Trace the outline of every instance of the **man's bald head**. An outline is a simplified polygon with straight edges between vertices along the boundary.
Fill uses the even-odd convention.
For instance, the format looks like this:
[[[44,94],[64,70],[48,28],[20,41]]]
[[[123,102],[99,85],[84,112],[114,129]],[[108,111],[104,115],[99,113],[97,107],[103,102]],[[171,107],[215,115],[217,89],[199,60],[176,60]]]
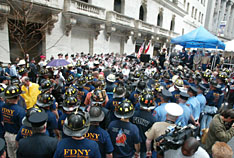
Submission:
[[[193,137],[189,137],[189,138],[185,140],[184,145],[182,147],[182,152],[184,156],[190,156],[194,155],[194,154],[198,149],[200,145],[198,141]]]

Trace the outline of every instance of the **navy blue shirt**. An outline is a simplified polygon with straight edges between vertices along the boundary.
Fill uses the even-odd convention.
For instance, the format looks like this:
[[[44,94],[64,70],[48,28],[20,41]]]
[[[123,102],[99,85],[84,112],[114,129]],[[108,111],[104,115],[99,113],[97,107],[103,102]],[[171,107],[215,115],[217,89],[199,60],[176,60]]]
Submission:
[[[96,88],[92,85],[87,83],[84,87],[84,89],[85,89],[89,92],[90,92]]]
[[[85,99],[88,93],[88,91],[83,88],[78,88],[78,93],[79,99],[80,99],[82,104],[84,104]]]
[[[146,111],[142,110],[140,110],[135,112],[133,117],[130,119],[132,123],[136,125],[138,127],[140,136],[142,140],[140,148],[141,153],[142,152],[146,152],[146,143],[145,145],[146,138],[145,133],[148,129],[152,127],[152,126],[156,120],[154,116],[152,116],[151,112]]]
[[[130,122],[125,122],[120,120],[116,120],[111,122],[108,128],[108,131],[110,135],[112,143],[114,146],[113,158],[126,157],[132,157],[134,154],[134,145],[140,143],[141,141],[140,134],[139,136],[139,131],[136,125],[135,125]]]
[[[22,120],[25,115],[25,110],[23,108],[16,104],[10,104],[12,105],[6,104],[4,104],[1,109],[1,121],[5,122],[4,123],[4,127],[5,131],[6,131],[13,134],[17,134],[22,124]]]
[[[72,157],[93,158],[101,158],[101,156],[98,145],[95,141],[87,139],[86,138],[81,140],[75,140],[70,137],[61,140],[58,145],[54,155],[54,158],[67,158]]]
[[[4,132],[5,134],[4,128],[1,122],[0,124],[0,138],[4,138]],[[5,103],[1,100],[0,101],[0,110]],[[2,115],[1,117],[2,113],[0,113],[0,117],[2,118]]]
[[[63,129],[64,122],[67,116],[67,115],[68,114],[64,113],[59,117],[58,124],[58,128],[61,132],[62,130],[62,138],[64,138],[68,137],[68,136],[64,134]]]
[[[112,153],[114,149],[108,132],[100,127],[99,126],[95,126],[91,125],[89,130],[85,135],[85,137],[91,140],[93,140],[97,142],[99,146],[100,152],[102,157],[105,157],[107,153],[108,154]]]
[[[140,92],[139,92],[135,90],[135,91],[132,92],[129,98],[129,99],[135,107],[135,105],[136,105],[139,99]]]
[[[49,131],[49,136],[54,137],[55,136],[53,130],[57,129],[58,128],[58,124],[56,119],[56,115],[52,112],[49,110],[45,110],[48,115],[47,127],[48,133]]]
[[[22,125],[19,131],[18,132],[17,136],[16,137],[16,141],[18,141],[23,138],[26,138],[32,136],[33,132],[32,134],[32,127],[29,127]],[[46,129],[46,133],[45,134],[49,136],[49,134],[47,130]]]
[[[107,103],[105,107],[110,111],[110,120],[115,120],[119,118],[116,118],[115,114],[114,116],[115,107],[122,103],[125,99],[126,98],[114,98],[110,99]]]

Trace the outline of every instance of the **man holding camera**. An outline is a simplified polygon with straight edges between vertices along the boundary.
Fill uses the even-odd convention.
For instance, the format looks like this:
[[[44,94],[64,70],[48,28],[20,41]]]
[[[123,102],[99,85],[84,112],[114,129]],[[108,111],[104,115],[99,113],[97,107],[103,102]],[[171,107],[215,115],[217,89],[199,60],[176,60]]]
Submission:
[[[226,143],[230,140],[231,140],[234,135],[234,109],[228,109],[223,111],[219,114],[215,115],[209,126],[209,131],[207,135],[206,143],[205,147],[208,153],[211,154],[211,149],[213,145],[217,141],[226,142]]]
[[[146,155],[147,157],[151,157],[152,155],[151,148],[151,144],[152,140],[154,140],[164,134],[165,134],[166,130],[170,128],[170,127],[172,128],[176,126],[175,123],[178,117],[182,115],[183,114],[183,110],[181,106],[175,103],[167,103],[165,106],[165,110],[167,111],[166,120],[165,122],[157,122],[153,124],[153,125],[145,134],[147,138],[146,141],[146,148],[147,150]],[[154,150],[156,151],[157,146],[161,143],[159,142],[154,141]],[[158,154],[157,152],[157,157],[160,158],[159,152]]]

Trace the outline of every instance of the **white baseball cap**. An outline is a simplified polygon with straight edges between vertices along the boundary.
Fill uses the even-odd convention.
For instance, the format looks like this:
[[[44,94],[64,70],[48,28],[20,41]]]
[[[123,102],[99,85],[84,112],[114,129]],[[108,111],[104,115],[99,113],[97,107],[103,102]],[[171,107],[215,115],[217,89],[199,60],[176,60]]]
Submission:
[[[174,116],[181,116],[183,113],[183,108],[179,105],[175,103],[168,103],[165,105],[165,109],[169,115]]]

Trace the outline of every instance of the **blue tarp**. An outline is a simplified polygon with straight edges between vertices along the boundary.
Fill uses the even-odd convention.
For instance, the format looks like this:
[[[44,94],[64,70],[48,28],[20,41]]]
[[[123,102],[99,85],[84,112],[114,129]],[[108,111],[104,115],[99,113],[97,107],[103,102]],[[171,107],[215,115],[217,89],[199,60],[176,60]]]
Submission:
[[[182,36],[180,36],[176,38],[171,39],[171,43],[173,44],[177,44],[182,46],[186,48],[216,48],[225,50],[225,44],[218,39],[219,38],[215,36],[209,32],[203,27],[202,26]]]

